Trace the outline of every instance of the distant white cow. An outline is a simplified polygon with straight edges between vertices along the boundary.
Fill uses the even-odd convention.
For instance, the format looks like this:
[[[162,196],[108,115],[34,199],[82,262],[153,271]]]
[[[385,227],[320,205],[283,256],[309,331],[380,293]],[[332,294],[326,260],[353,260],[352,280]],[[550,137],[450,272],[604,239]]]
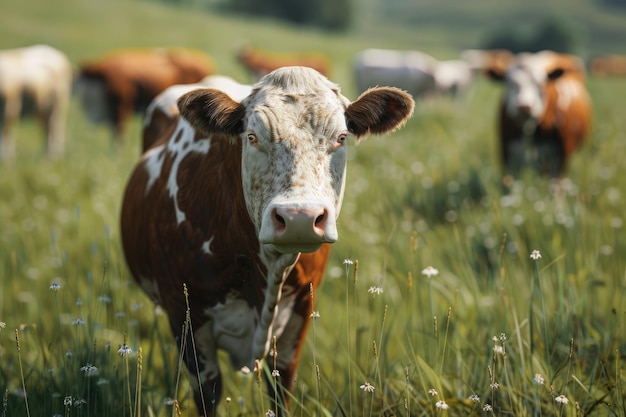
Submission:
[[[197,83],[187,84],[178,84],[169,87],[156,96],[149,105],[144,116],[144,124],[142,136],[142,153],[148,149],[156,142],[158,138],[163,136],[166,130],[175,126],[179,115],[177,100],[186,93],[195,89],[210,87],[216,88],[224,92],[234,100],[239,102],[250,94],[252,90],[252,85],[242,84],[227,76],[219,75],[209,75]]]
[[[437,92],[443,94],[451,94],[452,96],[456,96],[469,88],[473,81],[474,77],[472,69],[468,63],[462,60],[448,60],[444,61],[439,61],[436,65],[434,71],[435,84]]]
[[[450,94],[454,96],[469,87],[474,79],[472,69],[468,63],[462,60],[456,60],[440,61],[425,53],[417,51],[404,51],[377,49],[368,49],[356,54],[353,66],[357,89],[361,93],[368,88],[380,85],[391,85],[405,90],[415,97],[424,97],[442,94]]]
[[[28,47],[0,51],[0,156],[5,159],[15,157],[15,141],[12,130],[22,115],[35,115],[39,120],[47,137],[47,153],[50,158],[57,158],[62,156],[64,148],[66,120],[70,99],[73,73],[71,65],[65,54],[47,45],[37,45]]]
[[[357,89],[360,94],[369,88],[382,85],[393,86],[405,90],[415,98],[430,94],[435,91],[435,80],[434,71],[437,65],[437,60],[427,54],[416,51],[402,51],[378,49],[367,49],[357,54],[353,62],[354,75]]]

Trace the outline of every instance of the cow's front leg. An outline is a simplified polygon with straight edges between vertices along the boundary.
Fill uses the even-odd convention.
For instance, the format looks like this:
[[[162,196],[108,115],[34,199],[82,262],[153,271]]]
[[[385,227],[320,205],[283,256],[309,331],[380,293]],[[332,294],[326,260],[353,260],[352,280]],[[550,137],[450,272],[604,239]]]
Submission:
[[[203,416],[212,417],[218,413],[216,412],[222,393],[222,383],[217,354],[217,349],[211,333],[212,327],[212,322],[210,321],[205,323],[197,329],[193,328],[193,339],[190,332],[186,339],[185,346],[180,346],[183,353],[183,359],[189,372],[189,379],[194,395],[194,400],[198,409]]]

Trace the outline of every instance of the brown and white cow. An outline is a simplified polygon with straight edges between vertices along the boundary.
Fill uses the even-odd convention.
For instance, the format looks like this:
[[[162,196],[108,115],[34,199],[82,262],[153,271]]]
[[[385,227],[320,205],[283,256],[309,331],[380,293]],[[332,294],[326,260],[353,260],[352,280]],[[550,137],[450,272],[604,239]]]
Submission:
[[[143,112],[156,95],[171,85],[195,83],[214,72],[213,60],[203,52],[191,49],[175,48],[159,48],[155,49],[134,49],[114,51],[95,61],[82,63],[77,82],[76,92],[89,119],[95,124],[106,123],[111,125],[117,138],[122,136],[125,123],[135,112]]]
[[[256,81],[273,70],[286,66],[304,66],[314,69],[327,77],[330,76],[331,68],[330,60],[323,54],[316,52],[303,52],[293,53],[269,51],[248,46],[241,48],[238,54],[238,58],[241,63],[252,75]]]
[[[175,126],[179,115],[177,100],[184,94],[195,89],[200,88],[212,87],[223,91],[236,101],[240,101],[244,98],[249,95],[252,89],[252,85],[242,84],[227,76],[221,75],[210,75],[202,79],[199,83],[187,84],[179,84],[168,87],[154,98],[146,110],[144,118],[144,125],[142,133],[142,153],[151,147],[156,141],[165,136],[165,132]]]
[[[613,76],[622,77],[626,76],[626,55],[620,55],[612,54],[610,55],[599,56],[590,60],[589,65],[590,71],[592,76],[601,77],[609,77]]]
[[[158,143],[146,152],[132,174],[125,193],[121,215],[121,226],[124,251],[131,272],[141,286],[168,314],[172,331],[186,351],[184,357],[192,377],[196,403],[201,412],[212,415],[214,407],[208,410],[206,405],[218,403],[221,393],[221,378],[216,355],[219,349],[227,351],[235,369],[254,366],[256,360],[265,358],[276,343],[275,359],[282,383],[291,390],[312,306],[310,291],[314,292],[322,278],[329,253],[329,245],[338,239],[336,223],[344,193],[348,138],[354,137],[358,140],[367,134],[385,134],[401,126],[412,115],[414,103],[410,95],[398,89],[386,87],[369,90],[352,103],[341,94],[339,87],[312,69],[303,67],[285,67],[266,75],[240,103],[217,89],[197,89],[183,95],[178,101],[181,117],[167,141]],[[182,334],[187,312],[183,284],[188,287],[192,334]]]
[[[534,169],[537,173],[553,178],[559,177],[564,174],[569,156],[585,141],[589,131],[591,119],[591,103],[585,84],[585,76],[583,64],[577,57],[548,51],[518,54],[506,73],[491,71],[492,78],[506,81],[506,86],[499,112],[499,132],[501,148],[501,156],[506,173],[514,177],[518,176],[524,167]]]
[[[0,157],[6,159],[15,157],[15,142],[13,130],[14,126],[22,115],[33,115],[38,118],[44,130],[47,141],[47,155],[52,158],[62,157],[64,149],[66,122],[70,99],[73,74],[70,62],[66,55],[60,51],[47,45],[35,45],[27,47],[0,51]]]

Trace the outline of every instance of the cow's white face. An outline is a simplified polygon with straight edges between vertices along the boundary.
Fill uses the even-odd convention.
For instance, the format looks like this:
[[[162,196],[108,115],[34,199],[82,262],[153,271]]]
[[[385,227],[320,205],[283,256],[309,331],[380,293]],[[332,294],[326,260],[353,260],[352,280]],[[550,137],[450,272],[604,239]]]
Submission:
[[[538,120],[545,110],[544,92],[546,77],[545,69],[531,66],[519,65],[510,69],[507,75],[507,87],[505,97],[507,111],[510,117],[521,122],[524,122],[529,119]]]
[[[256,227],[260,242],[282,253],[313,252],[326,242],[335,242],[338,238],[336,223],[343,196],[347,155],[346,144],[348,136],[360,136],[366,133],[386,133],[404,123],[413,111],[413,101],[408,94],[393,88],[371,90],[352,104],[339,93],[339,88],[314,70],[301,67],[285,67],[269,74],[258,83],[251,94],[239,104],[224,94],[211,89],[192,91],[179,100],[180,113],[200,131],[207,134],[218,131],[238,136],[243,143],[242,162],[243,190],[249,214]]]
[[[339,213],[344,190],[348,131],[344,112],[349,102],[339,95],[337,90],[330,90],[329,84],[322,89],[296,92],[288,94],[278,90],[258,94],[251,98],[242,136],[243,145],[242,166],[243,187],[249,212],[258,228],[260,242],[272,244],[281,252],[308,252],[316,250],[322,242],[334,242],[338,239],[336,220]]]
[[[538,124],[546,109],[546,100],[545,93],[547,83],[559,77],[563,73],[558,70],[547,72],[551,55],[547,53],[538,53],[536,54],[520,54],[515,65],[509,69],[506,75],[507,86],[504,99],[507,112],[511,119],[517,121],[521,126],[528,125],[532,128]]]

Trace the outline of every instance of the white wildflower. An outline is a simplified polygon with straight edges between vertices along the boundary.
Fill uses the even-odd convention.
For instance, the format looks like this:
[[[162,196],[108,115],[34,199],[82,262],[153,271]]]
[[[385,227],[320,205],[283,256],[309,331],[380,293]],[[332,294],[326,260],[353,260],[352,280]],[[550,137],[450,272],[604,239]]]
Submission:
[[[444,401],[442,400],[438,400],[436,404],[436,408],[439,408],[445,410],[449,408],[448,404]]]
[[[98,297],[98,301],[103,303],[110,304],[111,302],[112,301],[110,296],[106,294],[103,294]]]
[[[545,381],[543,376],[541,374],[537,373],[536,373],[534,377],[534,381],[538,384],[543,385]]]
[[[49,288],[51,288],[49,289],[55,292],[58,291],[61,287],[61,285],[56,282],[52,282],[52,283]]]
[[[473,402],[478,403],[480,402],[480,397],[476,394],[472,394],[467,398]]]
[[[421,273],[426,276],[429,277],[435,276],[438,275],[439,272],[440,271],[435,268],[431,266],[427,266],[427,267],[423,269]]]
[[[537,260],[541,258],[542,257],[540,251],[538,250],[533,250],[530,255],[530,258],[534,260]]]
[[[368,289],[368,292],[374,295],[379,295],[383,293],[383,288],[379,286],[373,286]]]
[[[360,385],[360,389],[361,389],[366,392],[374,392],[375,388],[374,386],[367,382],[366,382],[362,385]]]
[[[562,404],[567,404],[569,403],[569,399],[567,397],[562,394],[555,398],[555,401]]]
[[[93,376],[98,375],[98,371],[99,372],[97,367],[89,363],[84,366],[80,368],[80,370],[85,376],[89,377]]]
[[[118,354],[123,357],[123,356],[127,356],[128,354],[132,353],[132,349],[129,346],[125,344],[122,344],[118,350]]]
[[[436,396],[438,395],[438,391],[437,393],[436,389],[432,388],[428,390],[428,394],[430,394],[432,396]]]

